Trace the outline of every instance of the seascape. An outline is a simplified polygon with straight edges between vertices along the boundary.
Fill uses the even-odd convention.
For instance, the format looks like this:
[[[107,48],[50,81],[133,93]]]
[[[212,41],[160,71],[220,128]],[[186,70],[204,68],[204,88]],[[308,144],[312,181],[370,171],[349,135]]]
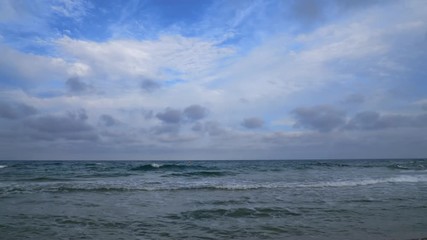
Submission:
[[[0,240],[339,240],[427,240],[427,0],[98,0],[0,0]]]
[[[87,161],[2,161],[0,172],[0,230],[2,239],[229,239],[420,239],[427,236],[427,160],[417,159],[396,160],[313,160],[291,161]]]

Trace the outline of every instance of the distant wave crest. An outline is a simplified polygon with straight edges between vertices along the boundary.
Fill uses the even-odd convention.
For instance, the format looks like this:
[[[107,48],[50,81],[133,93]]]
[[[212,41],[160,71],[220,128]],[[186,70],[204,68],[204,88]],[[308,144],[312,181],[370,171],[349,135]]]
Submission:
[[[260,183],[243,183],[209,182],[197,182],[189,183],[185,182],[175,183],[168,182],[167,184],[159,182],[154,183],[129,184],[125,182],[115,183],[64,183],[46,183],[42,180],[39,184],[5,185],[0,186],[0,195],[18,193],[45,192],[113,192],[136,191],[171,191],[194,190],[210,190],[237,191],[263,189],[288,188],[292,189],[299,188],[308,188],[353,187],[380,184],[395,183],[410,183],[427,182],[427,176],[409,176],[403,175],[395,177],[379,179],[370,179],[348,180],[326,182],[308,183],[290,183],[282,182]]]
[[[424,165],[420,163],[412,162],[413,163],[399,164],[392,164],[388,166],[389,169],[404,170],[427,170],[427,167]]]
[[[173,173],[166,175],[163,176],[167,177],[219,177],[229,175],[233,175],[233,173],[232,172],[224,171],[190,171],[192,172],[177,173]]]
[[[144,171],[163,170],[173,170],[178,171],[176,170],[195,169],[207,169],[206,167],[198,165],[193,165],[187,164],[189,165],[183,164],[162,164],[152,163],[150,164],[146,164],[134,167],[129,170],[136,171]]]

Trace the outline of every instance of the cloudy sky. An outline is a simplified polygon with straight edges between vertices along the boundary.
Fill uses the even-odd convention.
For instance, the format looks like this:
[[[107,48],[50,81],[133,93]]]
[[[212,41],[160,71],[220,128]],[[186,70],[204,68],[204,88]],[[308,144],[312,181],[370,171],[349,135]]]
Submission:
[[[72,0],[0,0],[0,159],[283,159],[427,157],[427,0],[384,1],[366,0],[303,0],[263,1],[153,0],[106,1]]]

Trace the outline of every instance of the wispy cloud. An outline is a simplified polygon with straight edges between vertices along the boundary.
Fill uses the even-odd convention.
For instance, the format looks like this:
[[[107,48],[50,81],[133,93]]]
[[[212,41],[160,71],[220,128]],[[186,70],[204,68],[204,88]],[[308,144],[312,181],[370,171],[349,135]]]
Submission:
[[[24,148],[31,148],[35,154],[54,146],[68,153],[81,142],[88,156],[96,156],[99,149],[137,158],[160,156],[186,156],[186,150],[206,154],[203,158],[214,158],[219,152],[223,158],[259,157],[286,158],[330,157],[330,152],[339,157],[401,156],[410,153],[414,156],[425,155],[425,115],[427,52],[427,3],[418,0],[402,1],[190,1],[178,2],[150,1],[106,2],[71,0],[26,2],[5,0],[0,2],[0,136],[5,158],[17,158]]]

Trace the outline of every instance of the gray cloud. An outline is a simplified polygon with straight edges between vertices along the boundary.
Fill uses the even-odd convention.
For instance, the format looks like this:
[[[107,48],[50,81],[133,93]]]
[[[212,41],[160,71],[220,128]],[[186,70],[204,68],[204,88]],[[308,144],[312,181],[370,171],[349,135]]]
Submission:
[[[143,79],[140,86],[143,91],[147,92],[151,92],[156,90],[160,88],[161,86],[161,84],[154,80],[148,79]]]
[[[100,116],[99,119],[101,123],[102,124],[108,127],[116,125],[118,123],[116,119],[114,119],[111,115],[105,114],[104,114]]]
[[[183,112],[186,117],[191,120],[193,120],[193,121],[202,119],[207,116],[208,110],[205,108],[199,105],[192,105],[186,108],[185,108]]]
[[[297,121],[294,127],[299,127],[309,129],[316,130],[320,132],[328,132],[333,130],[344,125],[345,123],[345,112],[336,109],[330,106],[326,106],[322,105],[323,106],[317,106],[304,108],[304,107],[293,109],[292,113]]]
[[[178,110],[170,108],[166,108],[162,113],[158,113],[157,112],[156,117],[165,123],[171,124],[175,124],[180,123],[182,118],[182,114],[180,110]]]
[[[143,115],[146,120],[152,119],[154,115],[153,111],[151,110],[147,110],[149,111],[145,111],[144,110]]]
[[[313,132],[307,132],[297,135],[282,133],[273,133],[265,138],[262,142],[269,142],[270,150],[276,156],[285,156],[288,158],[326,158],[330,159],[337,158],[393,158],[424,157],[427,151],[425,147],[427,142],[425,137],[427,132],[427,128],[419,129],[400,128],[396,129],[384,129],[377,131],[355,131],[351,133],[340,131],[327,133]],[[273,148],[274,145],[278,145],[276,149]]]
[[[93,91],[93,86],[86,83],[80,80],[80,78],[76,77],[71,77],[73,78],[69,78],[66,82],[66,86],[69,92],[75,94],[80,94],[87,93]]]
[[[87,141],[94,142],[98,140],[99,138],[98,134],[94,131],[90,130],[91,131],[66,132],[58,132],[53,134],[53,133],[37,131],[28,132],[27,135],[30,139],[37,140],[50,141],[54,141],[58,139],[61,139],[73,141]]]
[[[180,129],[180,125],[174,124],[162,124],[164,125],[157,126],[152,128],[151,131],[153,133],[156,135],[165,135],[163,134],[172,135],[176,135],[178,134]]]
[[[372,5],[378,4],[379,2],[384,3],[383,1],[375,0],[335,0],[334,3],[342,10],[348,10],[361,8],[366,7]]]
[[[323,6],[324,4],[322,2],[314,0],[298,0],[300,1],[295,1],[292,11],[294,17],[304,24],[311,24],[317,21],[322,19],[324,14],[323,13],[324,9]]]
[[[37,111],[34,107],[21,103],[16,103],[0,102],[0,118],[13,119],[17,119],[27,117],[33,115],[37,113]]]
[[[264,123],[263,119],[262,119],[255,117],[250,117],[252,118],[247,118],[242,121],[241,125],[246,128],[249,129],[253,129],[260,128],[262,127]]]
[[[208,121],[206,122],[196,122],[196,123],[192,125],[191,130],[195,132],[201,133],[205,133],[209,135],[210,136],[219,136],[223,135],[227,133],[227,130],[223,128],[219,122],[215,121]]]
[[[83,109],[81,109],[75,112],[70,112],[69,111],[68,116],[72,118],[76,118],[83,121],[88,119],[88,117],[85,110]]]
[[[191,128],[192,131],[198,132],[202,132],[204,129],[203,124],[199,122],[196,122]]]
[[[291,6],[290,17],[297,21],[300,24],[304,26],[308,26],[316,24],[324,21],[333,19],[338,16],[348,13],[348,11],[356,10],[365,8],[378,3],[380,1],[372,0],[334,0],[330,1],[308,0],[298,0],[293,2]],[[384,0],[380,2],[384,4]],[[287,3],[286,8],[289,6]]]
[[[379,126],[384,124],[380,123],[380,116],[377,112],[371,111],[364,111],[366,112],[361,112],[355,115],[348,123],[346,127],[348,129],[366,129],[364,130],[371,129],[377,129],[381,127]]]
[[[423,127],[427,127],[427,114],[423,114],[412,116],[397,114],[382,115],[377,112],[373,111],[365,111],[357,114],[350,120],[346,126],[346,129],[353,130],[377,130],[391,128],[414,127],[418,128]]]
[[[427,127],[427,114],[421,114],[416,116],[415,115],[413,122],[413,126],[418,127]]]
[[[27,119],[24,123],[27,128],[27,135],[31,138],[43,140],[67,139],[68,140],[88,140],[93,141],[98,138],[94,128],[85,121],[89,118],[88,117],[84,109],[78,111],[69,113],[65,115],[61,116],[50,115],[46,115],[34,118]]]
[[[352,95],[348,95],[343,101],[343,103],[350,104],[359,104],[364,103],[365,99],[363,95],[359,94],[350,94]]]
[[[206,132],[211,136],[218,136],[223,135],[227,132],[226,131],[223,127],[221,127],[220,123],[219,123],[215,121],[209,121],[205,123],[203,128],[205,132]]]
[[[89,131],[94,129],[84,121],[88,118],[84,110],[81,110],[76,113],[70,113],[64,116],[59,116],[47,115],[27,120],[27,124],[32,128],[44,132],[53,133],[72,132]]]

